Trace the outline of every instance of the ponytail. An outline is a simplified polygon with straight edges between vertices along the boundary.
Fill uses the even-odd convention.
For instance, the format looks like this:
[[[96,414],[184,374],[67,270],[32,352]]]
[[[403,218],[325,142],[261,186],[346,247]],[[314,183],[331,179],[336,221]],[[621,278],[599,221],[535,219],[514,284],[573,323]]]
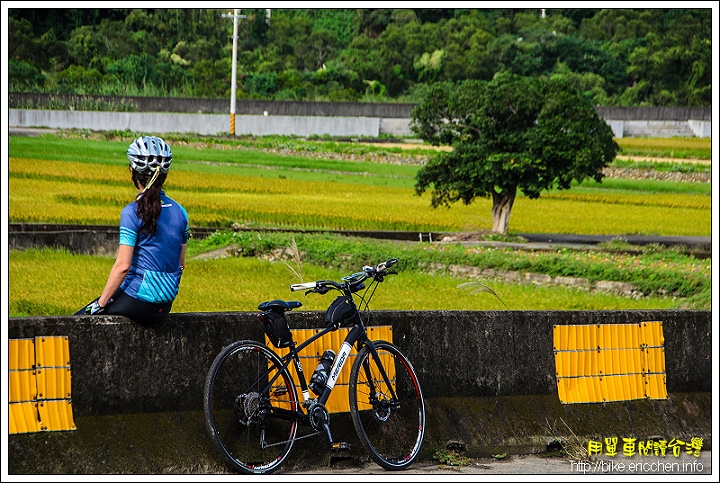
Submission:
[[[138,189],[144,188],[138,195],[136,199],[137,207],[136,213],[142,221],[142,225],[139,232],[143,233],[154,234],[157,226],[157,221],[161,213],[162,205],[160,194],[162,187],[168,173],[163,173],[158,170],[151,174],[140,174],[131,169],[133,182]]]

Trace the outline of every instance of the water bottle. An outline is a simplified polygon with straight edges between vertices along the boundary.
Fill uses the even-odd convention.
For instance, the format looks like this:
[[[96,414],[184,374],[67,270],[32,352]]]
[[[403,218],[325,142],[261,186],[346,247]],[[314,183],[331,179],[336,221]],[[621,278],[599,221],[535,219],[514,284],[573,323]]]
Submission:
[[[312,376],[308,387],[318,396],[322,395],[325,389],[329,373],[336,354],[333,350],[326,350],[321,357],[318,365]]]

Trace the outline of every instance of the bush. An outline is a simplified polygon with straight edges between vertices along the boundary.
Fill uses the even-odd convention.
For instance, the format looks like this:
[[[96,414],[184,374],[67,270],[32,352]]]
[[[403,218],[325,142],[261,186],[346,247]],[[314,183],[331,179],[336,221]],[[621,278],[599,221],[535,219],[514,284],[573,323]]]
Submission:
[[[264,72],[260,73],[252,73],[248,75],[244,82],[245,89],[252,95],[254,94],[266,98],[272,98],[279,89],[280,85],[279,79],[277,73],[273,72]]]
[[[33,66],[23,61],[10,60],[8,64],[8,87],[10,92],[37,92],[41,90],[45,82],[45,76],[40,73],[40,71]]]
[[[56,75],[55,79],[57,92],[63,94],[93,94],[99,92],[103,82],[103,75],[96,69],[92,69],[86,70],[83,66],[71,65]]]

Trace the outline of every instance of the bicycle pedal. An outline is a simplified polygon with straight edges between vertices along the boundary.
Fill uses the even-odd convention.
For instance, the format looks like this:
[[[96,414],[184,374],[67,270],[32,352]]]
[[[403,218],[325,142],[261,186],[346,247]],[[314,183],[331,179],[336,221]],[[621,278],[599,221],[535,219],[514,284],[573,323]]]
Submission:
[[[338,450],[350,450],[350,444],[345,442],[333,442],[331,445],[331,450],[335,451]]]

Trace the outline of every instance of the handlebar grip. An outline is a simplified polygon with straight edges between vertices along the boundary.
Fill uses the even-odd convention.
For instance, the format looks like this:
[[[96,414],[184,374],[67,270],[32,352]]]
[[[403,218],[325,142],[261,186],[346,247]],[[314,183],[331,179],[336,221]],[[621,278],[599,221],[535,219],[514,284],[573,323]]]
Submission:
[[[397,263],[398,259],[396,257],[385,262],[383,262],[377,265],[376,269],[379,273],[391,267]]]
[[[312,289],[316,288],[316,282],[304,282],[306,283],[295,284],[291,284],[290,286],[290,290],[293,291],[298,291],[303,290]]]

